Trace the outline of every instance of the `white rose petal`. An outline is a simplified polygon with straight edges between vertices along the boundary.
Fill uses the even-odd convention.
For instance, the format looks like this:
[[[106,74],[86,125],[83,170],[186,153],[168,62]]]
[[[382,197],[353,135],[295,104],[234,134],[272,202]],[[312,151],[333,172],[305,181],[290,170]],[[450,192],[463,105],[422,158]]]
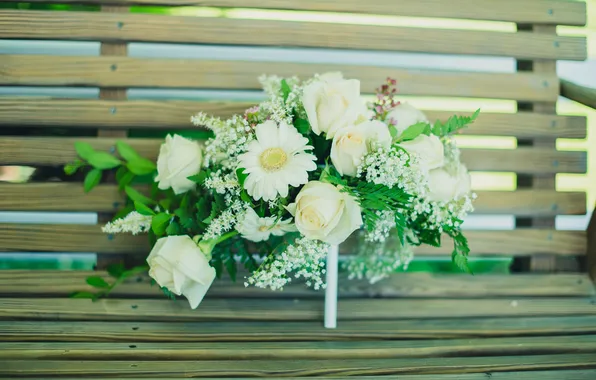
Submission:
[[[180,194],[188,191],[196,187],[196,183],[188,179],[187,177],[198,174],[201,168],[203,155],[201,147],[198,142],[187,139],[178,135],[168,135],[164,144],[161,145],[160,151],[157,162],[157,166],[158,174],[154,181],[158,183],[159,189],[165,190],[171,187],[176,194]]]
[[[429,196],[431,200],[441,202],[447,202],[452,200],[456,200],[470,193],[471,189],[471,181],[468,170],[464,164],[460,164],[457,169],[456,173],[450,173],[444,168],[438,168],[430,171],[429,176],[429,185],[430,191]]]
[[[425,135],[421,135],[412,140],[400,143],[403,148],[411,154],[415,154],[418,158],[418,164],[422,170],[428,171],[440,167],[444,165],[444,147],[439,137],[431,134],[430,136]]]
[[[320,76],[318,79],[304,87],[303,92],[303,103],[310,124],[314,133],[318,135],[325,133],[327,139],[333,138],[336,132],[340,129],[356,121],[360,115],[366,113],[366,108],[360,96],[360,81],[353,79],[349,80],[343,79],[341,73],[327,73]]]
[[[402,102],[395,107],[388,113],[387,118],[387,122],[391,119],[395,120],[396,124],[394,125],[398,133],[397,133],[396,137],[399,137],[403,132],[406,129],[410,126],[416,124],[420,122],[429,122],[425,114],[424,113],[408,103]]]
[[[331,244],[339,244],[346,240],[352,232],[358,229],[363,224],[360,207],[352,197],[330,184],[317,181],[311,181],[306,184],[297,195],[295,203],[288,205],[288,210],[294,217],[297,230],[308,238],[322,241]]]
[[[147,261],[150,267],[149,274],[160,286],[166,288],[176,295],[182,295],[187,298],[193,310],[199,305],[214,279],[216,274],[214,268],[210,266],[206,256],[192,239],[186,236],[170,236],[161,238],[157,241],[149,255]]]
[[[356,125],[351,125],[338,131],[335,135],[333,139],[330,156],[332,163],[341,175],[352,176],[356,176],[357,172],[357,168],[361,163],[363,156],[371,152],[371,150],[380,147],[387,149],[390,147],[392,138],[390,133],[386,124],[376,120],[364,122]]]

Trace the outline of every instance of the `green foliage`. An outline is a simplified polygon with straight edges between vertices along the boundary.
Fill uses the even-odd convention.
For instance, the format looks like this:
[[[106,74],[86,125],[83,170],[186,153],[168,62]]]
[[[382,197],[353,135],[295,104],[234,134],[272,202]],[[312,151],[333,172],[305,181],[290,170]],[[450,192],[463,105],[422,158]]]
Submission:
[[[188,177],[187,178],[192,181],[199,184],[203,184],[208,175],[209,174],[205,171],[201,171],[200,173],[192,176]]]
[[[159,213],[153,216],[151,222],[151,226],[152,230],[155,234],[155,235],[159,237],[165,234],[172,215],[165,213]]]
[[[155,215],[155,212],[150,208],[144,204],[136,201],[134,201],[134,206],[136,211],[140,213],[142,215],[148,216],[152,216]]]
[[[125,270],[125,265],[121,262],[117,262],[119,263],[114,263],[109,265],[106,269],[109,275],[115,278],[119,278]]]
[[[133,161],[142,158],[131,146],[121,141],[117,141],[116,143],[116,147],[118,152],[123,159],[127,161]]]
[[[131,212],[135,210],[135,208],[131,205],[130,205],[121,209],[117,212],[116,213],[112,219],[113,220],[115,220],[123,218]]]
[[[135,177],[135,175],[131,172],[124,166],[120,166],[117,171],[115,178],[119,185],[119,189],[122,190],[132,182],[132,181]]]
[[[282,78],[281,83],[281,89],[282,95],[284,102],[286,102],[291,91],[291,89],[286,80]]]
[[[90,165],[95,168],[104,170],[111,169],[115,168],[121,165],[121,161],[115,157],[108,153],[104,152],[95,151],[87,160]]]
[[[431,132],[431,127],[429,123],[424,122],[420,122],[410,126],[406,129],[404,131],[399,137],[398,141],[400,142],[413,140],[419,136],[423,134],[428,136]]]
[[[235,282],[236,280],[237,269],[235,260],[234,255],[231,251],[230,254],[224,258],[224,263],[227,271],[231,279]]]
[[[64,171],[66,175],[72,175],[76,173],[78,169],[79,169],[85,166],[84,162],[78,159],[75,161],[64,166]]]
[[[89,161],[90,158],[95,152],[94,148],[89,143],[83,142],[75,142],[74,147],[75,145],[75,151],[77,152],[78,156],[82,158],[84,160]]]
[[[107,297],[114,288],[123,282],[128,278],[145,272],[148,270],[148,266],[139,266],[126,270],[124,268],[124,264],[114,264],[107,268],[110,275],[115,278],[114,282],[110,284],[102,278],[98,276],[91,276],[86,279],[87,284],[97,289],[95,293],[87,291],[82,291],[76,292],[70,295],[71,298],[85,298],[95,301],[100,298]]]
[[[236,173],[240,187],[243,187],[245,181],[248,176],[248,174],[245,174],[244,171],[246,169],[242,168],[238,168],[236,171]]]
[[[156,202],[152,199],[142,194],[135,189],[129,186],[125,186],[124,190],[127,195],[132,201],[136,203],[140,203],[146,205],[154,205]]]
[[[459,116],[455,115],[450,117],[444,125],[440,121],[436,121],[432,129],[432,133],[440,137],[449,135],[454,133],[466,127],[470,124],[474,122],[480,113],[480,109],[477,109],[471,117]]]
[[[176,295],[173,293],[168,289],[164,287],[160,287],[160,288],[166,297],[171,300],[176,300]]]
[[[469,246],[467,240],[460,230],[456,229],[447,233],[453,238],[454,244],[454,249],[452,252],[452,260],[459,269],[469,274],[473,274],[468,262],[468,255],[470,251]]]
[[[100,183],[102,176],[102,170],[98,169],[91,169],[93,170],[89,171],[85,177],[83,185],[84,191],[87,192],[91,191],[92,189]]]
[[[171,223],[167,226],[165,233],[169,236],[180,235],[184,234],[182,228],[178,222],[174,220],[174,221],[169,222]]]
[[[88,284],[93,287],[97,288],[101,288],[106,289],[104,288],[109,288],[110,286],[102,277],[96,276],[91,276],[86,279],[87,284]]]
[[[307,137],[308,137],[310,132],[311,132],[311,127],[309,121],[305,119],[301,118],[295,118],[294,123],[295,128],[299,131],[298,132]]]
[[[156,167],[155,163],[147,159],[143,158],[139,158],[134,160],[128,161],[126,165],[130,172],[136,175],[145,175],[153,173],[156,171]]]

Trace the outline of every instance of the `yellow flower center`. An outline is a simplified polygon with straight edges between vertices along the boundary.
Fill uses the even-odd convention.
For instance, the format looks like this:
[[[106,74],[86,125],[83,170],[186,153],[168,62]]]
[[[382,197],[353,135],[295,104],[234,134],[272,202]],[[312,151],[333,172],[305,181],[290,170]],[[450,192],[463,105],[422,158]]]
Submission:
[[[269,148],[262,152],[260,156],[260,162],[262,167],[267,171],[276,171],[283,167],[287,160],[287,156],[285,152],[280,148]]]
[[[259,231],[264,232],[270,229],[269,228],[268,226],[260,226],[259,229]]]

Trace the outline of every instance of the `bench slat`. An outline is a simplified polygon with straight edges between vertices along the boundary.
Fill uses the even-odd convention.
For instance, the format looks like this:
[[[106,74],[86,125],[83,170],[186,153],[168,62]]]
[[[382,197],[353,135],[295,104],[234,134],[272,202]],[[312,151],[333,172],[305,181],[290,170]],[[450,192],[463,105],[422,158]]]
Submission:
[[[364,340],[415,339],[439,339],[493,337],[554,336],[596,333],[596,316],[520,317],[482,318],[466,318],[464,323],[459,319],[437,319],[435,315],[429,319],[398,319],[391,321],[342,321],[336,329],[324,329],[320,321],[306,322],[232,322],[228,321],[208,322],[181,322],[177,323],[161,322],[84,322],[70,321],[66,323],[58,321],[0,321],[0,341],[24,342],[29,341],[93,342],[207,342],[272,341],[282,342],[293,341],[333,341]]]
[[[398,69],[389,67],[329,64],[274,62],[220,61],[191,59],[164,59],[121,57],[93,57],[26,55],[3,55],[3,69],[0,73],[0,84],[9,85],[53,86],[143,87],[160,88],[197,88],[239,90],[262,90],[258,77],[264,74],[273,74],[281,76],[298,76],[306,79],[317,73],[340,71],[347,77],[360,79],[362,93],[373,93],[389,77],[398,79],[400,93],[406,95],[447,96],[494,98],[533,101],[556,101],[559,93],[559,81],[556,76],[527,73],[484,73]]]
[[[226,118],[236,114],[240,114],[255,103],[239,102],[195,101],[162,101],[140,100],[115,101],[99,100],[69,100],[34,98],[0,99],[0,125],[15,126],[30,126],[41,127],[45,126],[103,128],[176,129],[197,129],[189,122],[190,116],[200,111],[219,117]],[[511,114],[483,112],[470,128],[462,130],[462,134],[498,136],[513,136],[521,138],[535,137],[586,138],[586,117],[551,115],[526,112]],[[431,111],[425,111],[430,120],[445,120],[454,114],[469,115],[465,112]]]
[[[430,359],[420,358],[398,359],[353,359],[348,362],[344,360],[291,360],[269,361],[265,360],[243,361],[86,361],[15,360],[6,362],[0,370],[0,375],[25,376],[64,376],[68,377],[93,376],[121,376],[128,377],[141,374],[151,377],[161,376],[204,377],[259,377],[282,376],[343,376],[452,373],[478,373],[525,370],[570,369],[595,369],[596,365],[593,354],[578,354],[576,355],[547,355],[506,357],[434,358]]]
[[[511,33],[463,30],[419,28],[310,22],[174,16],[143,14],[116,14],[93,12],[58,12],[3,10],[0,14],[0,38],[16,39],[89,40],[94,41],[190,43],[205,44],[281,46],[400,51],[432,53],[510,56],[521,59],[551,59],[584,60],[587,56],[586,38],[580,37],[555,36],[523,32]]]
[[[95,302],[85,299],[50,298],[36,299],[0,298],[0,319],[12,318],[42,320],[154,321],[308,321],[323,320],[323,305],[320,300],[266,299],[206,299],[201,303],[201,307],[195,310],[190,309],[186,301],[175,302],[165,299],[160,300],[134,299],[103,299]],[[526,298],[513,301],[506,299],[402,299],[395,300],[385,299],[344,299],[338,305],[338,319],[343,320],[393,320],[403,318],[448,318],[548,316],[596,315],[596,306],[587,298]]]
[[[349,342],[267,342],[224,343],[218,342],[196,343],[139,343],[135,342],[113,343],[62,343],[52,342],[0,343],[0,360],[196,360],[200,361],[219,360],[304,360],[312,359],[331,360],[401,358],[423,358],[481,356],[544,355],[596,353],[596,335],[575,336],[517,338],[491,338],[456,340],[365,341]]]
[[[146,236],[140,235],[135,236],[123,234],[104,234],[99,225],[48,225],[26,224],[0,224],[0,251],[22,251],[93,252],[111,254],[134,254],[147,255],[150,249]],[[585,231],[562,231],[543,229],[518,229],[503,231],[486,231],[468,230],[466,234],[470,244],[472,256],[493,255],[531,255],[537,253],[546,253],[556,255],[585,255],[587,242]],[[452,242],[448,237],[444,237],[442,247],[421,246],[413,248],[416,255],[450,255],[453,249]],[[354,236],[339,248],[342,254],[353,253],[353,246],[358,242]],[[394,236],[389,239],[388,246],[397,243]]]
[[[125,200],[123,194],[116,185],[99,185],[89,193],[84,193],[81,183],[40,183],[18,184],[0,184],[0,210],[7,211],[82,211],[115,212],[123,205]],[[586,213],[586,194],[578,192],[559,192],[544,190],[530,191],[526,189],[516,191],[477,191],[478,197],[474,204],[476,214],[507,214],[525,216],[532,216],[573,215]]]
[[[340,2],[329,0],[303,0],[299,1],[287,0],[61,0],[60,3],[132,5],[194,6],[258,8],[309,11],[325,11],[388,15],[430,17],[503,21],[522,23],[556,24],[567,25],[585,25],[586,19],[586,5],[582,2],[574,2],[555,0],[524,0],[524,6],[520,8],[517,0],[486,1],[464,0],[452,0],[447,8],[441,0],[375,0],[364,3],[359,0],[344,0]],[[55,3],[57,0],[29,0],[29,2],[44,3]]]
[[[80,141],[89,142],[95,149],[106,151],[114,150],[116,141],[123,140],[134,148],[143,156],[153,160],[157,158],[159,147],[163,140],[159,139],[129,139],[95,138],[10,137],[1,137],[0,142],[0,165],[63,165],[73,161],[77,158],[73,143]],[[587,164],[586,159],[586,152],[576,151],[559,151],[547,148],[524,147],[510,150],[500,149],[462,149],[462,159],[470,171],[509,171],[530,174],[540,174],[564,172],[569,173],[585,173]]]
[[[549,296],[553,297],[566,296],[591,296],[596,295],[595,289],[589,277],[585,274],[523,275],[486,275],[474,276],[455,274],[439,275],[428,273],[400,273],[372,285],[363,280],[348,280],[342,272],[339,284],[339,297],[441,297],[462,298]],[[77,291],[94,291],[85,282],[85,278],[92,275],[110,279],[106,272],[78,271],[49,271],[5,270],[0,272],[0,295],[11,297],[54,296],[67,296]],[[294,281],[285,287],[282,293],[254,287],[243,287],[243,277],[246,273],[242,272],[237,275],[238,280],[234,283],[227,275],[213,283],[206,297],[211,298],[221,297],[226,298],[238,297],[283,298],[289,297],[322,298],[324,293],[307,287],[300,281]],[[124,282],[111,293],[113,297],[121,296],[164,297],[159,288],[150,286],[150,280],[148,276],[139,275]]]

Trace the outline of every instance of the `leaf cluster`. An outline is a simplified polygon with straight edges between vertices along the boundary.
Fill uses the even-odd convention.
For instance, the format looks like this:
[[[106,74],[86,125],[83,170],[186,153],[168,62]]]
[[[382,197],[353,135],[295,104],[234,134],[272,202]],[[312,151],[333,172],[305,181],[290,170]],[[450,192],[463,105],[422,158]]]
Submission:
[[[129,269],[125,269],[124,263],[114,263],[107,267],[107,272],[114,280],[110,282],[100,276],[87,276],[86,283],[97,290],[95,292],[83,291],[76,292],[70,295],[71,298],[85,298],[94,301],[104,297],[107,297],[115,287],[122,283],[129,278],[144,273],[148,270],[148,266],[139,266]]]

